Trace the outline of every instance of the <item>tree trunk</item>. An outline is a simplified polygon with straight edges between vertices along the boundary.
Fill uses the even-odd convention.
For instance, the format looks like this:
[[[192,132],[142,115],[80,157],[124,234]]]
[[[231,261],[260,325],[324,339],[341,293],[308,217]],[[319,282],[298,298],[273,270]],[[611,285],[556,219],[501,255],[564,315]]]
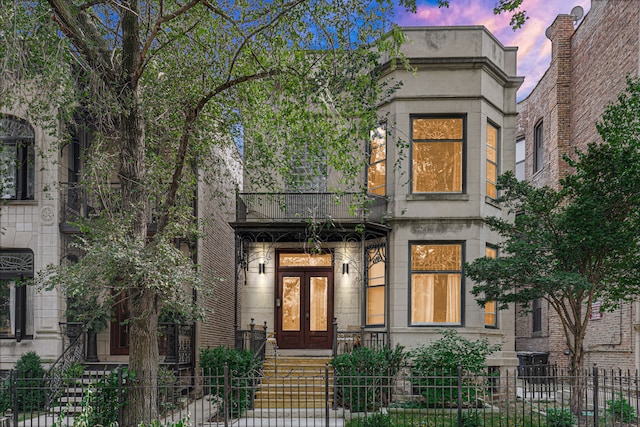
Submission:
[[[129,400],[128,415],[124,425],[138,425],[141,421],[148,425],[151,420],[158,419],[158,391],[157,382],[159,358],[157,333],[159,309],[156,297],[153,290],[143,285],[138,295],[131,298],[130,312],[132,317],[130,325],[129,345],[130,351],[130,369],[135,372],[134,388],[129,390]]]
[[[141,247],[149,244],[147,232],[149,214],[149,196],[145,188],[146,175],[144,118],[141,107],[141,91],[135,76],[140,65],[140,42],[137,0],[129,0],[124,10],[122,23],[123,39],[123,60],[120,102],[122,107],[120,161],[120,180],[124,218],[125,224],[129,225],[131,234],[137,246]],[[141,422],[148,424],[158,418],[158,401],[157,378],[159,361],[157,327],[160,307],[153,283],[133,283],[130,291],[129,358],[129,367],[135,373],[134,387],[129,389],[127,416],[123,421],[125,425],[137,425]]]
[[[573,350],[570,356],[570,386],[572,391],[570,404],[572,412],[577,416],[581,416],[583,403],[582,399],[585,390],[584,371],[583,367],[584,355],[584,348],[583,348],[586,325],[573,337]]]

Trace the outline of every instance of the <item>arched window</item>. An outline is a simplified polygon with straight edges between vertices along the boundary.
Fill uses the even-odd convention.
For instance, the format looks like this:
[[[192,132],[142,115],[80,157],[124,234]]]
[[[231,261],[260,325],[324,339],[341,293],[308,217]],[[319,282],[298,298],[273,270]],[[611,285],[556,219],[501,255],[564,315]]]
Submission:
[[[34,132],[33,128],[25,121],[12,116],[5,115],[0,117],[0,198],[7,200],[32,200],[34,196],[35,167]]]

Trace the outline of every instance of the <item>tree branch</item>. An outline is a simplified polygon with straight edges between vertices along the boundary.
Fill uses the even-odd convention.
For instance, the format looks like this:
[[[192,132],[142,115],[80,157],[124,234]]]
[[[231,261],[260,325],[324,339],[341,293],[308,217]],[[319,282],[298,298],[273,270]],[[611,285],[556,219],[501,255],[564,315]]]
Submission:
[[[87,14],[83,11],[74,6],[71,2],[66,2],[62,0],[48,0],[49,4],[54,12],[53,18],[58,24],[63,34],[70,39],[73,44],[92,67],[92,71],[98,73],[106,83],[111,84],[115,78],[115,73],[113,69],[113,65],[110,59],[110,52],[106,45],[104,40],[89,21]]]
[[[139,80],[144,68],[145,58],[162,25],[163,24],[172,20],[182,15],[202,1],[200,0],[192,0],[191,2],[184,5],[178,9],[166,15],[160,16],[156,22],[152,31],[145,43],[140,53],[139,65],[132,77],[134,84]]]
[[[220,93],[242,83],[266,78],[276,74],[277,70],[272,70],[266,72],[258,73],[241,77],[227,82],[208,93],[199,100],[196,105],[188,110],[185,117],[185,122],[180,140],[173,174],[171,180],[169,189],[166,194],[165,200],[163,205],[164,209],[158,220],[157,233],[159,236],[168,224],[169,218],[169,208],[174,206],[177,194],[182,177],[188,147],[190,142],[191,130],[193,124],[199,116],[202,110],[211,99]]]

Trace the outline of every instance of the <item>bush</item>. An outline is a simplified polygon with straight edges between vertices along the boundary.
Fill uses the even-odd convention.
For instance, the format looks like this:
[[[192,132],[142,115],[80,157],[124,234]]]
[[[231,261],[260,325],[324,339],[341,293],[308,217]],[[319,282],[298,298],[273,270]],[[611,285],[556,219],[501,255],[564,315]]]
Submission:
[[[225,402],[224,395],[224,367],[227,366],[231,381],[232,388],[235,390],[228,398],[229,406],[229,415],[232,417],[239,417],[250,405],[251,384],[259,365],[255,361],[252,353],[242,350],[230,349],[224,346],[220,346],[215,348],[209,348],[201,350],[200,355],[200,366],[205,377],[205,393],[220,397],[222,402]]]
[[[334,380],[336,384],[336,400],[342,406],[354,412],[373,411],[388,403],[388,395],[383,392],[394,378],[402,362],[405,355],[403,347],[398,346],[393,350],[387,347],[380,349],[372,349],[364,347],[357,348],[353,352],[340,355],[331,361],[334,371]]]
[[[354,418],[346,422],[346,427],[395,427],[397,424],[394,419],[389,416],[389,414],[383,413],[375,413],[362,419],[358,418]]]
[[[176,389],[177,378],[173,370],[165,366],[161,366],[158,371],[159,405],[161,413],[176,408],[176,402],[179,396]]]
[[[606,412],[612,415],[615,420],[621,422],[627,423],[632,422],[636,419],[635,409],[629,403],[620,393],[617,398],[612,400],[607,400]]]
[[[89,386],[85,393],[82,403],[82,413],[74,419],[74,427],[78,427],[105,426],[103,427],[118,426],[119,409],[125,406],[128,401],[128,395],[126,387],[120,387],[127,381],[135,378],[134,373],[126,368],[117,368],[108,375],[94,384]]]
[[[474,409],[467,412],[462,412],[462,419],[459,425],[463,427],[480,427],[484,426],[484,418],[482,413]]]
[[[41,358],[34,352],[29,352],[22,355],[17,361],[14,374],[17,381],[16,398],[17,396],[17,407],[20,412],[33,411],[37,411],[45,407],[46,401],[46,391],[44,385],[44,381],[45,371],[42,364]]]
[[[547,415],[546,419],[547,423],[547,427],[571,427],[575,423],[575,419],[571,412],[571,410],[567,408],[551,408],[547,410]]]
[[[476,395],[475,386],[471,380],[465,379],[463,384],[458,384],[458,366],[462,367],[465,378],[484,373],[486,369],[486,357],[492,353],[500,349],[500,345],[490,345],[487,339],[477,340],[469,340],[458,335],[455,330],[450,329],[439,332],[443,337],[428,346],[421,345],[409,353],[413,363],[414,387],[425,397],[427,405],[433,407],[449,407],[458,403],[458,389],[462,390],[462,400],[464,405],[475,406]]]

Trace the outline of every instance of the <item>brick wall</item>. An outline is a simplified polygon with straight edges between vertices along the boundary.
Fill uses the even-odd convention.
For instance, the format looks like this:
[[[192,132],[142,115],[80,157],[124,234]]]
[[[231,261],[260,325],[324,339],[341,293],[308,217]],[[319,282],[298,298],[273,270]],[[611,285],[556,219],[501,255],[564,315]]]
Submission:
[[[228,223],[235,220],[235,194],[239,179],[233,170],[239,165],[239,160],[233,160],[232,154],[226,153],[227,159],[219,159],[218,164],[205,174],[204,180],[199,187],[198,204],[199,218],[202,235],[198,250],[198,261],[205,280],[205,286],[211,291],[210,295],[200,294],[198,300],[207,308],[206,319],[198,324],[197,349],[222,345],[230,347],[234,346],[234,293],[235,249],[234,232]]]
[[[574,33],[572,16],[559,15],[551,26],[552,62],[546,73],[529,97],[518,105],[518,136],[526,136],[526,178],[536,185],[558,186],[558,181],[570,171],[561,156],[573,153],[574,148],[584,149],[591,142],[599,140],[595,125],[607,105],[616,99],[625,86],[626,76],[638,76],[640,17],[640,2],[624,0],[592,0],[592,7]],[[585,342],[585,366],[597,365],[604,368],[634,369],[636,333],[632,325],[637,322],[633,305],[627,304],[617,311],[604,314],[602,319],[591,321]],[[563,353],[567,347],[559,318],[550,310],[548,322],[548,334],[531,334],[531,316],[516,318],[516,349],[520,351],[550,351],[550,363],[566,366],[569,358]],[[543,169],[533,175],[533,128],[542,119],[544,123],[544,136],[545,152]]]

